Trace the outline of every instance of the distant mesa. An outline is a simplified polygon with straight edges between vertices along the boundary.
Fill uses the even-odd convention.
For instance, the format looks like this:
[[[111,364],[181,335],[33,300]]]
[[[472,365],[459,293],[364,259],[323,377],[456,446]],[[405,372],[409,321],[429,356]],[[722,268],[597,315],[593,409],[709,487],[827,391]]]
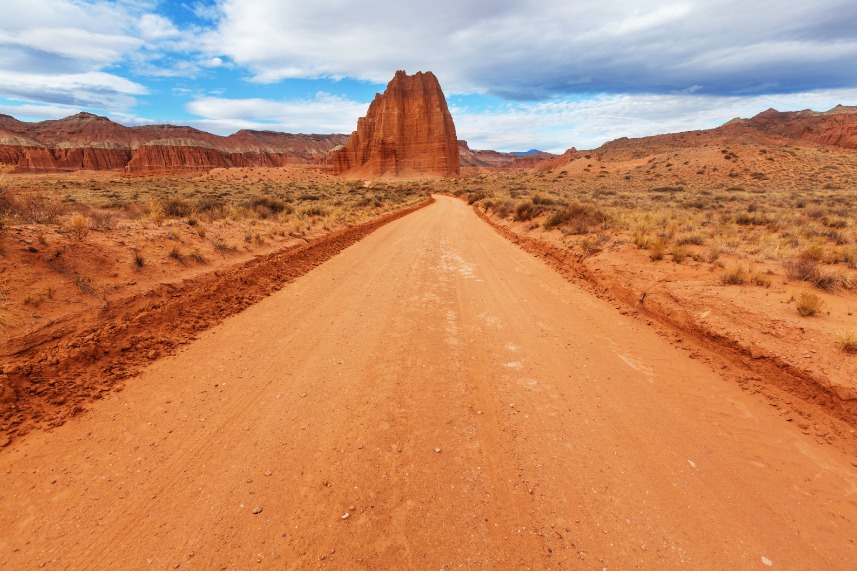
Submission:
[[[292,164],[310,164],[325,163],[329,151],[346,142],[347,136],[342,134],[326,135],[291,134],[268,131],[241,130],[225,138],[186,126],[154,125],[127,127],[100,116],[83,112],[63,119],[30,123],[20,121],[8,115],[0,115],[0,163],[14,164],[19,172],[40,172],[90,170],[122,170],[129,173],[198,172],[220,167],[277,167]]]
[[[409,74],[398,70],[383,94],[378,94],[370,105],[366,116],[360,118],[346,145],[333,154],[332,161],[334,172],[349,178],[375,179],[388,178],[454,177],[460,174],[460,159],[455,127],[439,82],[432,72]]]
[[[494,169],[499,168],[514,170],[524,170],[531,169],[545,160],[558,158],[555,154],[534,150],[523,153],[510,152],[506,153],[493,150],[477,150],[471,149],[466,141],[458,140],[461,167],[468,167]]]

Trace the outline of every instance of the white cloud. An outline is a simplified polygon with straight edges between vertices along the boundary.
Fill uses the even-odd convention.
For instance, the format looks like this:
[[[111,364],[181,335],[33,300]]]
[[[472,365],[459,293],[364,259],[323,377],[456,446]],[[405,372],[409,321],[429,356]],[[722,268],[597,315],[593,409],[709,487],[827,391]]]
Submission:
[[[751,85],[769,84],[784,92],[856,84],[857,40],[853,31],[857,25],[857,7],[852,0],[821,0],[811,3],[794,0],[713,0],[705,2],[686,0],[612,0],[558,3],[554,0],[479,2],[440,0],[434,2],[365,0],[361,2],[285,0],[222,0],[218,30],[202,38],[206,50],[213,56],[225,56],[250,69],[256,82],[272,82],[295,77],[352,77],[385,83],[396,69],[435,71],[448,92],[489,92],[509,98],[540,99],[586,89],[592,92],[668,92],[699,84],[701,91],[714,94],[734,93]]]
[[[318,92],[313,99],[276,100],[256,99],[232,99],[217,97],[198,97],[186,105],[187,111],[202,118],[191,122],[194,126],[220,134],[230,134],[239,129],[260,129],[277,130],[296,133],[349,133],[356,128],[357,118],[365,114],[368,104],[353,101],[323,92]]]
[[[73,74],[44,74],[8,72],[0,73],[0,94],[16,98],[55,104],[103,109],[126,109],[134,105],[136,96],[147,93],[147,89],[139,84],[118,76],[101,72],[92,72]]]
[[[745,97],[729,96],[703,96],[685,93],[657,95],[603,95],[579,101],[558,101],[546,103],[512,104],[494,110],[475,112],[464,109],[451,109],[459,138],[467,140],[471,148],[519,151],[534,148],[559,153],[572,146],[582,149],[596,148],[605,142],[622,137],[636,137],[716,127],[735,117],[750,117],[768,108],[789,111],[807,109],[826,110],[844,101],[857,101],[857,88],[809,92],[798,94],[780,94]]]
[[[75,114],[80,111],[77,107],[50,105],[21,104],[19,105],[0,105],[0,113],[10,115],[21,121],[39,121],[47,119],[61,119]]]
[[[66,105],[116,111],[126,110],[137,104],[137,97],[148,92],[140,83],[127,79],[129,65],[134,65],[140,74],[157,76],[194,75],[200,68],[184,56],[163,66],[158,63],[165,56],[164,45],[171,50],[193,44],[166,17],[150,12],[152,5],[135,0],[4,0],[2,20],[0,24],[0,97],[28,100],[34,104]]]

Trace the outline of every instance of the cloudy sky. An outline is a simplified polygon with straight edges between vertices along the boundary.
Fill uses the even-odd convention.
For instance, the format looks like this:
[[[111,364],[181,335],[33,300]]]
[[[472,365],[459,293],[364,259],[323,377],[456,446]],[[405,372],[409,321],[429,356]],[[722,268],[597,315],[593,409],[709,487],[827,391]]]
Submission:
[[[435,72],[442,84],[459,133],[472,147],[505,150],[593,148],[610,139],[712,127],[737,116],[748,117],[771,107],[782,110],[827,109],[838,103],[857,105],[857,4],[852,0],[597,0],[434,0],[430,2],[363,0],[3,0],[0,27],[0,112],[28,121],[61,118],[85,109],[125,124],[166,123],[185,124],[225,135],[245,127],[308,133],[351,132],[370,102],[397,70]]]

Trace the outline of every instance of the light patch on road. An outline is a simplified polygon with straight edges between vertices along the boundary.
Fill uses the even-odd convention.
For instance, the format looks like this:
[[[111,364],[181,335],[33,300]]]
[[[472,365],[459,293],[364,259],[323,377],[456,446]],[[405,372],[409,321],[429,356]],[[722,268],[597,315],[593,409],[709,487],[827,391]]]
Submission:
[[[633,358],[629,356],[620,354],[619,358],[624,362],[631,368],[642,373],[648,377],[654,377],[654,371],[648,366],[638,360]]]

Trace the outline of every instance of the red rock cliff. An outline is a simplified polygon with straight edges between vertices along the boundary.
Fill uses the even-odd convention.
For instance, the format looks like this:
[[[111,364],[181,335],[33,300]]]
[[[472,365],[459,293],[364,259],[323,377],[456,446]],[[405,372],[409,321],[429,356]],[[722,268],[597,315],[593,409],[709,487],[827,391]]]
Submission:
[[[217,167],[250,167],[255,166],[276,167],[296,163],[322,164],[331,150],[348,141],[345,135],[309,135],[243,130],[225,138],[186,126],[158,125],[127,127],[102,117],[88,113],[80,113],[64,119],[27,123],[6,115],[0,115],[0,163],[16,165],[18,171],[42,172],[76,170],[123,170],[136,173],[168,171],[202,171]]]
[[[334,172],[352,178],[410,177],[450,177],[460,175],[460,160],[454,123],[438,80],[431,71],[410,76],[398,70],[382,95],[378,94],[370,105],[366,116],[359,119],[357,126],[345,147],[335,152],[333,158]]]

